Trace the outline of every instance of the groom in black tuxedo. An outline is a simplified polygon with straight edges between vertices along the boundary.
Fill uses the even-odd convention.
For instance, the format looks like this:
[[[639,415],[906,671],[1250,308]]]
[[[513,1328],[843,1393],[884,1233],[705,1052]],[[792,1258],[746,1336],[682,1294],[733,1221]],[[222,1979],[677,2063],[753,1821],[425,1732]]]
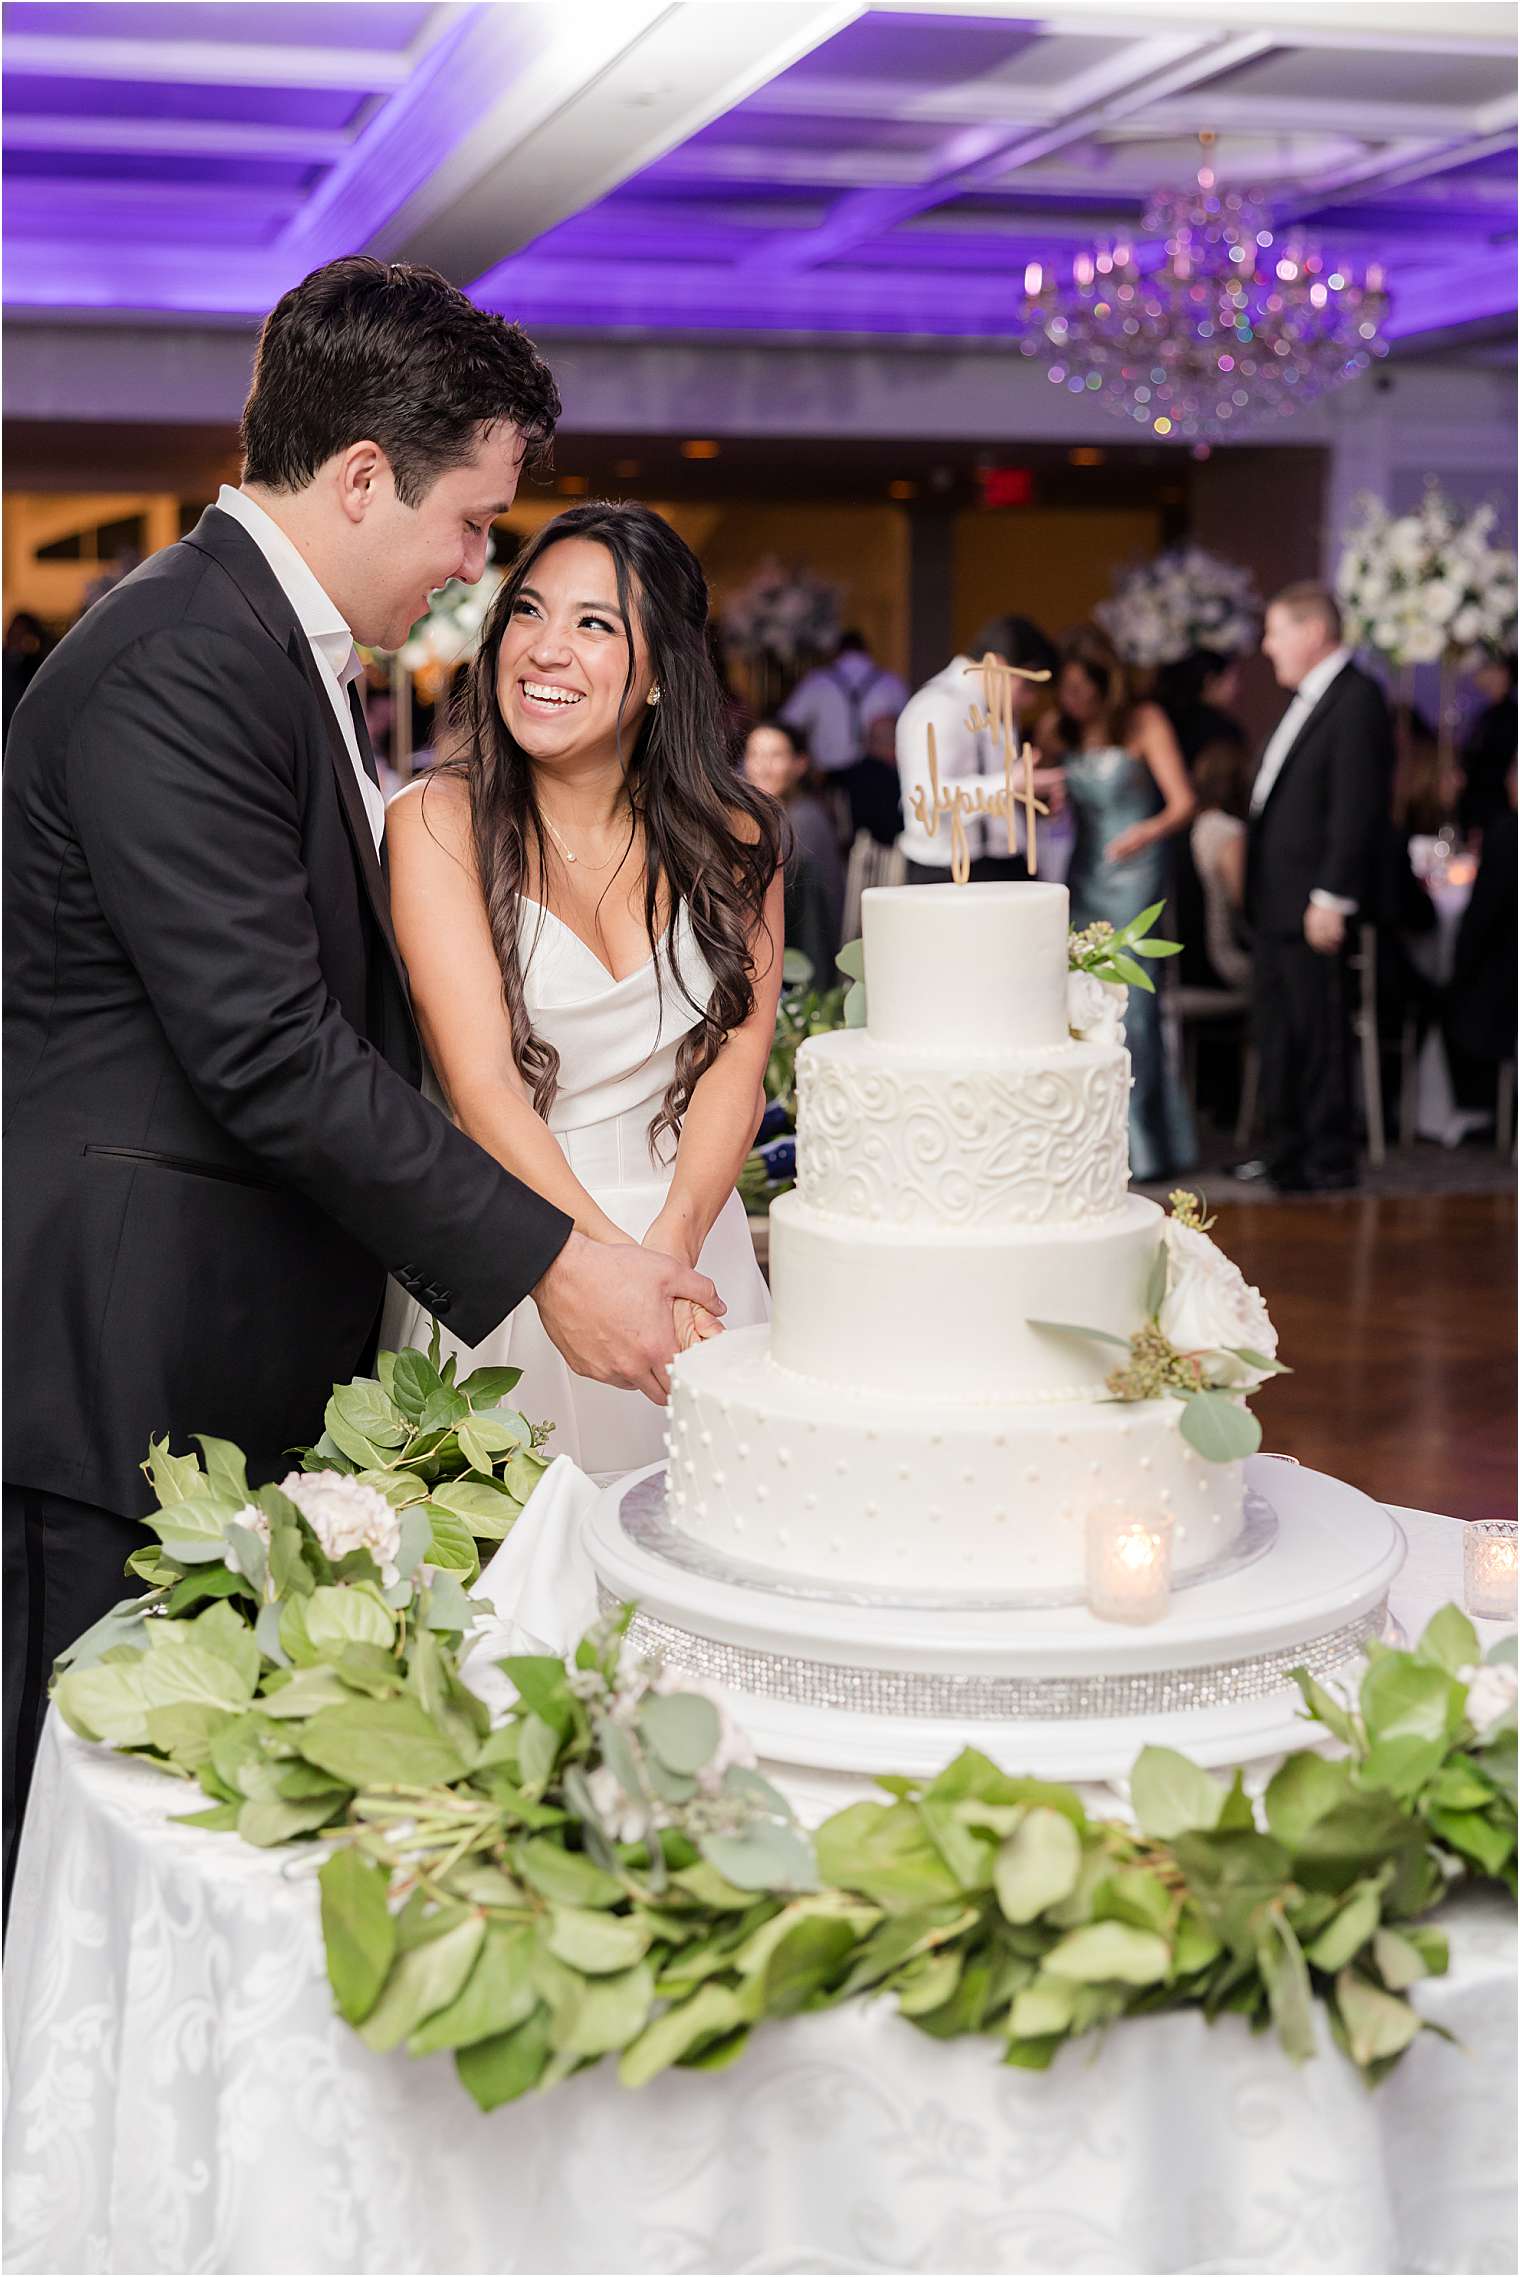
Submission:
[[[1393,764],[1393,740],[1387,705],[1378,684],[1355,665],[1343,644],[1339,606],[1328,589],[1307,582],[1284,589],[1267,609],[1262,647],[1292,700],[1267,745],[1253,786],[1247,852],[1246,907],[1253,940],[1253,1012],[1268,1138],[1266,1159],[1240,1166],[1237,1176],[1267,1176],[1282,1191],[1337,1190],[1356,1183],[1348,949],[1352,927],[1370,902],[1378,852],[1386,833]]]
[[[548,444],[561,408],[551,375],[519,329],[478,309],[435,274],[351,257],[317,271],[283,299],[264,325],[243,425],[244,473],[195,528],[100,600],[47,659],[15,712],[5,777],[6,1040],[4,1667],[6,1890],[54,1657],[124,1593],[123,1560],[143,1543],[148,1440],[206,1431],[244,1446],[255,1481],[282,1475],[292,1446],[316,1436],[327,1392],[371,1358],[388,1270],[467,1344],[481,1340],[530,1292],[564,1357],[581,1373],[662,1398],[678,1297],[721,1310],[709,1281],[648,1250],[589,1242],[421,1097],[423,1059],[388,915],[383,802],[356,692],[356,640],[394,650],[440,584],[481,576],[492,521],[512,505],[524,459]]]

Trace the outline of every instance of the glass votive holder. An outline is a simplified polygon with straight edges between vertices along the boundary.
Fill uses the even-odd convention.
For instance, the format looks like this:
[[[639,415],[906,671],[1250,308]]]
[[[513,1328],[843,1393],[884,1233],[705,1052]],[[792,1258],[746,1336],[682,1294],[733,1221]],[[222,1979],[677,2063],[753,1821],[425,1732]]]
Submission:
[[[1166,1610],[1170,1596],[1174,1517],[1167,1511],[1137,1510],[1131,1505],[1103,1504],[1089,1510],[1086,1525],[1086,1560],[1088,1604],[1095,1617],[1130,1624],[1145,1624],[1159,1619]]]
[[[1520,1547],[1514,1520],[1474,1520],[1463,1525],[1464,1608],[1470,1615],[1497,1621],[1515,1621],[1517,1612],[1517,1579],[1520,1575]]]

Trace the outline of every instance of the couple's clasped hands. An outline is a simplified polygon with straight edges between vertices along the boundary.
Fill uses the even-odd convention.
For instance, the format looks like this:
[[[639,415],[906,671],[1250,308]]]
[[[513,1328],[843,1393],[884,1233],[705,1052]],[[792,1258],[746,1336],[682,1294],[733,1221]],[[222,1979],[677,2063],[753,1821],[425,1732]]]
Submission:
[[[712,1282],[687,1261],[674,1228],[657,1219],[640,1244],[622,1237],[602,1241],[574,1231],[533,1292],[544,1328],[568,1364],[579,1374],[624,1389],[638,1390],[662,1406],[667,1399],[667,1366],[675,1353],[720,1332],[724,1304]]]

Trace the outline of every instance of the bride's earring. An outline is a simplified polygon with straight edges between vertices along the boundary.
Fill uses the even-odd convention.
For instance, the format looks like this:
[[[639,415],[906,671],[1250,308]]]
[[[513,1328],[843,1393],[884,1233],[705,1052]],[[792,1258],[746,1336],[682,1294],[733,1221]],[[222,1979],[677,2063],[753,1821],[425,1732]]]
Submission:
[[[648,696],[647,701],[650,706],[657,706],[661,699],[661,691],[657,684],[652,686]]]

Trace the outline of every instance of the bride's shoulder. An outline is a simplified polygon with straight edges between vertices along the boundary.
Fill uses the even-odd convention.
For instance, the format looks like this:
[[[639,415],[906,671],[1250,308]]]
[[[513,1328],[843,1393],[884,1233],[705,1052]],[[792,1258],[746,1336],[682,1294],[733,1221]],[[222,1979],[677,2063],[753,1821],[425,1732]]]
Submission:
[[[441,854],[473,868],[471,816],[468,784],[459,776],[441,769],[415,778],[388,802],[386,810],[386,835],[392,854],[415,859]]]

